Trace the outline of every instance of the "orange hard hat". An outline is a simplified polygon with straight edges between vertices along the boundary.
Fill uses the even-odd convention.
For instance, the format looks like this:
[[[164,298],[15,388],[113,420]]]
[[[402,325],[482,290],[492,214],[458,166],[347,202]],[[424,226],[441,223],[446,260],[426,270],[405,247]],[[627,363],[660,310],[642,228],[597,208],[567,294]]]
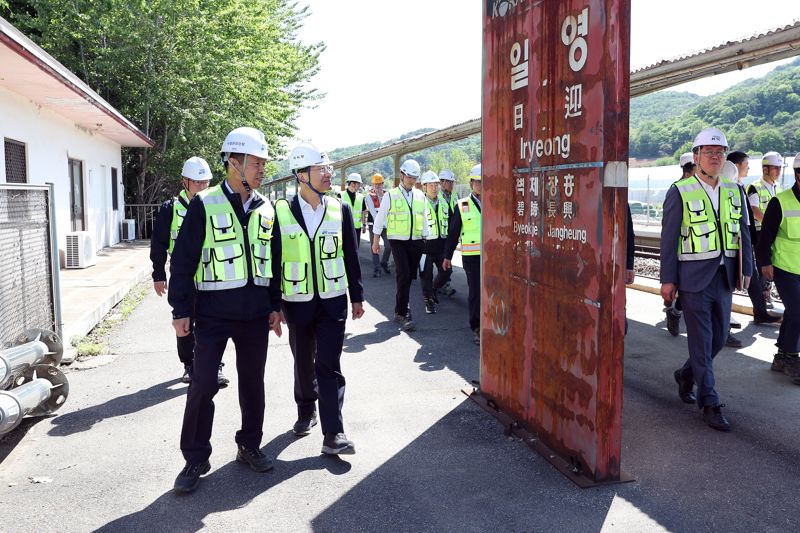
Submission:
[[[384,182],[384,177],[379,173],[377,173],[373,175],[371,180],[373,185],[378,184],[383,184]]]

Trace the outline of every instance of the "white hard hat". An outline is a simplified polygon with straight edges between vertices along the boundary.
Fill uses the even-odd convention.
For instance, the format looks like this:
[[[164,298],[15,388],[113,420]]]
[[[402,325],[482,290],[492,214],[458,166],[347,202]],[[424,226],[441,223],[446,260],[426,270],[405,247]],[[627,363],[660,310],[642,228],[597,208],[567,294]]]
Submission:
[[[738,181],[738,169],[734,163],[726,160],[721,171],[721,176],[729,180],[734,181]]]
[[[694,154],[691,152],[686,152],[680,156],[679,165],[682,169],[685,165],[689,163],[693,163],[694,165]]]
[[[793,168],[798,169],[800,169],[800,152],[795,155],[793,163]]]
[[[400,167],[400,171],[404,174],[409,177],[420,178],[420,166],[417,160],[409,159],[404,161]]]
[[[711,127],[703,130],[695,137],[692,147],[693,152],[701,146],[721,146],[727,150],[728,144],[726,137],[719,129]]]
[[[255,128],[249,127],[241,127],[233,130],[226,136],[221,149],[223,163],[228,160],[228,156],[232,153],[239,153],[254,156],[269,160],[267,144],[263,132]]]
[[[363,184],[361,175],[358,173],[352,173],[347,176],[347,182],[356,182],[360,184]]]
[[[783,167],[783,157],[779,153],[772,151],[765,153],[762,159],[762,166],[772,166]]]
[[[194,181],[208,181],[212,179],[212,176],[210,168],[207,162],[202,158],[195,156],[186,160],[182,169],[181,176]]]
[[[470,174],[470,179],[472,180],[476,180],[481,181],[481,164],[479,163],[472,168]]]
[[[293,171],[306,168],[311,166],[326,165],[333,164],[325,152],[319,151],[314,145],[308,142],[302,142],[291,151],[289,158],[289,169]]]
[[[440,171],[439,176],[438,176],[440,180],[449,181],[455,181],[455,177],[452,171],[448,169],[447,169]]]
[[[439,183],[440,181],[439,177],[437,176],[435,172],[429,170],[422,174],[420,181],[422,185],[430,183]]]

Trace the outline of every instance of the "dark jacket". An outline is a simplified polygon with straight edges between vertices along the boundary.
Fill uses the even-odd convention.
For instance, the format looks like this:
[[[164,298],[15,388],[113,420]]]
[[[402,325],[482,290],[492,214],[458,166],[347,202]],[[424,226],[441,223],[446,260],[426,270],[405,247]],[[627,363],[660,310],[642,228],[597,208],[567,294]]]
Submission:
[[[154,282],[167,280],[165,268],[170,241],[170,230],[172,223],[174,202],[176,198],[174,198],[164,202],[160,208],[154,223],[153,231],[151,238],[150,257],[153,269],[152,278]],[[179,196],[177,199],[188,209],[188,206],[183,198]]]
[[[448,223],[448,235],[444,249],[444,258],[450,260],[451,260],[459,242],[462,225],[461,213],[460,209],[455,208],[451,213]],[[480,213],[482,204],[479,202],[474,202],[477,209]]]
[[[342,243],[349,295],[352,302],[363,302],[363,288],[357,246],[357,237],[350,208],[345,202],[341,202],[342,210],[342,227],[343,239]],[[290,323],[308,324],[322,311],[334,319],[343,320],[347,319],[347,296],[343,295],[333,298],[322,299],[315,295],[313,299],[307,302],[282,302],[286,320]],[[308,233],[297,196],[289,202],[291,212],[303,230]],[[276,221],[273,231],[273,240],[280,240],[280,228],[276,216]],[[311,247],[312,264],[315,260],[313,246]],[[316,293],[316,272],[313,277]]]
[[[273,234],[271,241],[272,269],[273,275],[269,287],[256,286],[250,277],[246,286],[233,289],[214,291],[199,291],[195,289],[194,278],[200,260],[202,247],[205,240],[206,220],[204,205],[198,196],[191,201],[174,247],[170,263],[170,272],[171,276],[168,293],[168,300],[173,309],[173,318],[181,318],[189,316],[210,317],[246,321],[266,317],[272,312],[280,312],[280,239]],[[242,227],[245,228],[253,211],[262,205],[264,201],[259,197],[253,200],[246,215],[244,212],[240,196],[223,184],[222,189],[232,206]],[[246,250],[247,259],[249,265],[251,250]],[[194,313],[191,306],[196,294]]]
[[[705,289],[711,282],[720,266],[720,257],[696,261],[678,261],[678,246],[683,209],[680,193],[673,184],[667,192],[664,204],[662,224],[660,278],[662,283],[673,283],[677,285],[679,291],[694,292],[699,292]],[[742,255],[742,268],[744,276],[752,276],[753,257],[749,232],[742,227],[740,247]],[[736,287],[736,278],[738,270],[738,258],[724,257],[724,265],[730,288]],[[739,190],[742,201],[747,201],[740,189]]]
[[[767,266],[772,265],[772,252],[771,248],[777,236],[778,230],[783,218],[782,208],[777,198],[773,197],[769,202],[763,217],[757,250],[757,256],[758,264],[762,266]],[[792,190],[796,198],[800,201],[800,187],[795,183]]]
[[[630,205],[626,203],[627,211],[627,229],[626,258],[626,270],[634,270],[635,243],[635,236],[631,211],[630,209]]]

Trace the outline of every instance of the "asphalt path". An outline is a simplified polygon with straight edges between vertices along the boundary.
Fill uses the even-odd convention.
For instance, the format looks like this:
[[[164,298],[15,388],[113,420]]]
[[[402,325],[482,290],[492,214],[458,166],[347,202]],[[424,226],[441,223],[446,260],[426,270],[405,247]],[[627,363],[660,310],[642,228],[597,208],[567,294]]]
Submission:
[[[717,433],[704,425],[696,408],[680,403],[671,373],[687,357],[685,336],[673,338],[666,332],[657,296],[628,290],[630,327],[626,348],[622,467],[636,482],[585,489],[576,486],[518,440],[504,436],[501,425],[460,392],[463,387],[479,377],[478,349],[472,343],[466,315],[466,281],[460,268],[453,274],[457,295],[443,299],[437,315],[424,315],[418,280],[412,286],[412,307],[419,329],[404,334],[391,319],[394,301],[394,277],[372,278],[365,242],[361,247],[367,303],[365,318],[348,322],[342,365],[347,381],[344,415],[346,433],[355,443],[358,454],[341,458],[322,457],[320,429],[299,440],[290,433],[296,415],[292,392],[292,359],[286,337],[271,336],[267,365],[267,401],[263,450],[276,460],[274,471],[258,474],[235,462],[234,434],[239,425],[234,351],[231,344],[225,354],[231,385],[217,394],[211,470],[194,494],[178,497],[170,489],[183,464],[178,443],[185,394],[167,302],[151,293],[114,336],[113,354],[67,368],[72,393],[58,416],[28,420],[0,445],[0,499],[3,531],[279,531],[800,531],[796,499],[800,491],[799,430],[800,388],[769,369],[776,331],[744,322],[743,349],[724,349],[716,360],[718,387],[735,429],[730,433]]]

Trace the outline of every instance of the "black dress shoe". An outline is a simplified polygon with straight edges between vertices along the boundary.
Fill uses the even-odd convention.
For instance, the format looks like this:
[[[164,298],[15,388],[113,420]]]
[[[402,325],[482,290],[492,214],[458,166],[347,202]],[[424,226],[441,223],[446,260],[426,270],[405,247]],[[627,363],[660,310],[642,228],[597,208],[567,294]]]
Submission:
[[[720,431],[730,431],[731,427],[730,423],[721,412],[721,408],[724,404],[712,407],[707,405],[703,409],[703,419],[706,424],[713,429]]]
[[[195,464],[187,463],[176,479],[174,485],[174,491],[178,493],[191,493],[197,488],[201,476],[209,472],[210,468],[210,464],[208,460],[201,463]]]
[[[694,384],[690,381],[686,380],[681,377],[681,369],[674,371],[674,378],[679,387],[679,397],[684,403],[691,404],[696,403],[696,397],[693,391]]]
[[[729,347],[737,348],[741,348],[743,346],[742,341],[733,335],[734,334],[729,333],[726,340],[725,345]]]
[[[758,325],[771,325],[778,324],[782,322],[782,318],[776,316],[767,315],[763,316],[754,317],[753,322]]]
[[[299,418],[296,422],[293,427],[293,434],[296,436],[305,436],[310,434],[312,427],[316,426],[318,422],[317,415],[315,411],[310,417]]]
[[[237,462],[245,463],[249,465],[251,469],[257,472],[265,472],[273,468],[272,460],[267,457],[259,448],[248,448],[240,444],[238,448],[236,459]]]

